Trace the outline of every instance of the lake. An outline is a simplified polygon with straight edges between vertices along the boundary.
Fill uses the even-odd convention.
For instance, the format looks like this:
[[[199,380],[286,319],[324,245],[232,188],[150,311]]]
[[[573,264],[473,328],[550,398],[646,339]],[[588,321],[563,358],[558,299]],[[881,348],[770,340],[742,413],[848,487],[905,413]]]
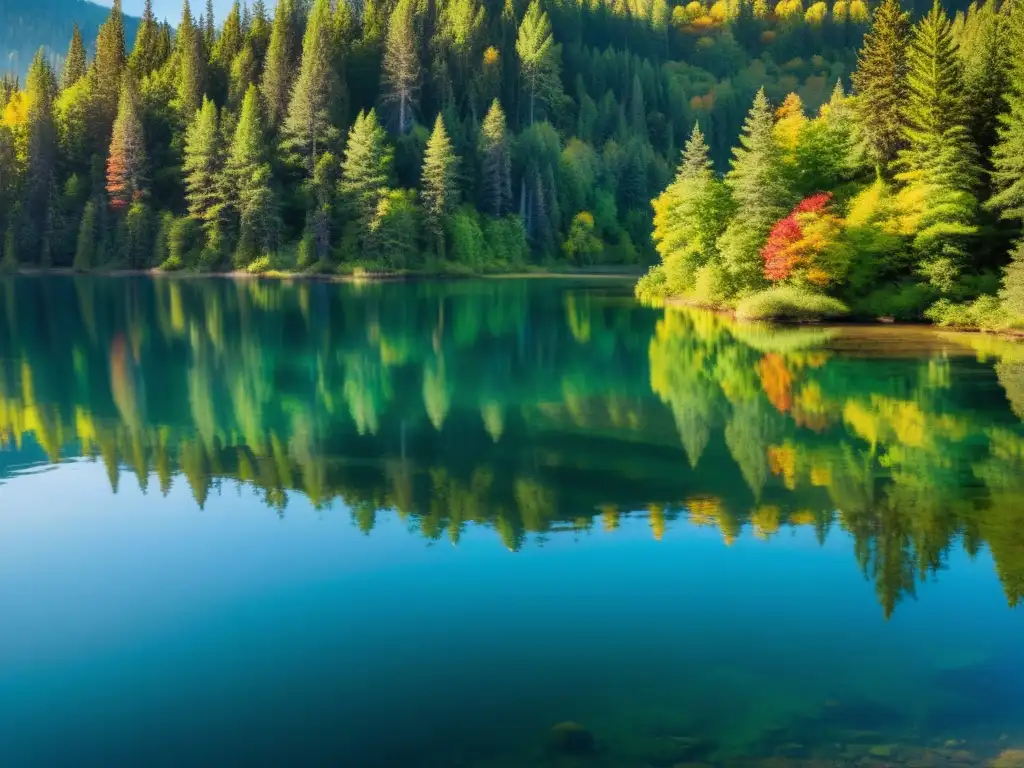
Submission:
[[[1024,739],[1024,345],[917,327],[753,327],[711,314],[640,307],[619,279],[526,279],[370,284],[172,278],[20,277],[0,283],[0,765],[79,765],[607,766],[641,768],[687,765],[985,765],[1000,752],[1007,767]]]

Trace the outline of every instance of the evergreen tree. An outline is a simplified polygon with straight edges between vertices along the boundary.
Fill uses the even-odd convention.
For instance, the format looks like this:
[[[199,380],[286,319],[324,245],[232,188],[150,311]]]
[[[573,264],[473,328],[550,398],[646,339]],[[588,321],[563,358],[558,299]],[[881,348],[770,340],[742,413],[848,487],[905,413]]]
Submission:
[[[883,172],[896,157],[903,144],[905,121],[904,113],[909,96],[907,52],[910,40],[909,14],[903,11],[898,0],[883,0],[875,11],[870,31],[865,35],[852,78],[857,97],[858,114],[871,157]]]
[[[479,143],[481,163],[483,198],[488,209],[495,217],[501,217],[510,211],[512,202],[511,179],[511,159],[505,115],[498,100],[494,99],[486,115],[481,128]]]
[[[208,233],[213,223],[219,220],[222,211],[223,197],[220,182],[222,159],[222,145],[217,110],[212,100],[206,98],[187,129],[185,137],[183,167],[185,194],[189,215],[193,218],[206,224]]]
[[[338,131],[334,124],[340,98],[340,81],[332,66],[332,36],[330,0],[316,0],[311,13],[304,38],[301,68],[293,90],[289,109],[282,131],[282,150],[293,158],[294,163],[304,168],[307,174],[311,174],[320,153],[329,150],[338,137]]]
[[[421,70],[416,29],[416,0],[398,0],[390,21],[386,41],[383,63],[382,84],[385,102],[393,107],[396,130],[400,134],[407,133],[413,124],[415,110],[418,104],[421,79]]]
[[[439,256],[444,257],[444,230],[449,217],[458,204],[459,192],[457,179],[458,167],[458,160],[441,115],[438,115],[425,152],[422,176],[422,193],[423,205],[427,226],[436,238]]]
[[[50,209],[55,203],[57,160],[56,132],[54,123],[53,104],[56,93],[56,81],[52,70],[45,57],[44,51],[40,49],[33,60],[27,79],[27,156],[24,191],[21,203],[22,226],[19,250],[23,258],[35,259],[39,254],[44,243],[52,241],[52,221]]]
[[[1008,109],[998,116],[998,139],[992,150],[991,163],[992,167],[991,180],[996,192],[985,205],[999,211],[1002,218],[1024,220],[1024,5],[1014,2],[1009,22],[1010,32],[1009,39],[1010,75],[1005,99]]]
[[[121,81],[125,66],[125,44],[123,18],[121,7],[121,0],[115,0],[107,21],[100,28],[96,46],[96,53],[89,73],[92,80],[92,91],[94,98],[94,113],[96,117],[96,139],[99,145],[105,149],[117,111],[120,97]]]
[[[950,290],[966,256],[964,237],[975,232],[976,201],[973,195],[979,176],[975,151],[968,129],[962,97],[961,65],[952,36],[950,22],[936,2],[927,16],[916,25],[909,55],[909,100],[906,108],[904,133],[906,147],[900,154],[901,173],[897,177],[907,185],[903,198],[905,211],[916,221],[915,247],[924,259],[923,265],[933,283],[942,290]]]
[[[60,85],[61,90],[65,90],[74,85],[87,74],[87,57],[80,30],[76,23],[73,28],[72,37],[62,71]]]
[[[654,213],[653,239],[663,262],[663,273],[672,294],[683,294],[693,290],[698,269],[718,259],[717,243],[732,212],[732,203],[727,188],[714,174],[709,156],[709,149],[699,126],[696,122],[685,148],[675,179],[653,203]]]
[[[373,109],[366,113],[360,112],[350,131],[344,155],[339,191],[354,220],[359,237],[363,245],[367,244],[366,236],[376,215],[379,204],[387,192],[391,177],[393,156],[387,142],[386,133],[380,124]]]
[[[212,60],[219,71],[223,76],[230,72],[233,62],[242,49],[244,41],[241,16],[241,10],[237,1],[233,3],[212,51]]]
[[[560,47],[556,44],[547,13],[542,11],[539,0],[532,0],[520,26],[516,43],[516,51],[519,57],[522,76],[528,93],[527,110],[529,124],[533,124],[536,114],[536,104],[538,100],[549,107],[557,106],[561,98],[560,66],[559,68]]]
[[[250,85],[244,98],[225,166],[230,203],[238,218],[239,225],[238,252],[246,264],[254,258],[275,248],[278,234],[277,203],[272,190],[272,178],[257,87]]]
[[[139,79],[161,67],[165,60],[165,55],[161,50],[161,29],[154,16],[152,8],[152,0],[145,0],[144,11],[137,32],[133,48],[128,60],[128,69]]]
[[[181,21],[178,26],[174,53],[177,91],[175,104],[183,122],[187,123],[202,105],[205,93],[207,69],[201,32],[195,27],[188,0],[184,0]]]
[[[266,110],[266,115],[269,126],[275,129],[280,126],[287,114],[291,84],[291,56],[294,43],[292,39],[292,0],[280,0],[276,8],[262,76],[261,90]]]
[[[147,163],[144,137],[133,85],[127,78],[123,87],[107,160],[107,191],[112,209],[122,212],[145,195],[147,178]]]
[[[963,65],[963,101],[971,137],[975,148],[981,158],[987,158],[997,139],[999,117],[1007,108],[1005,97],[1009,82],[1010,52],[1009,20],[1006,14],[999,11],[994,0],[982,0],[981,6],[973,3],[968,10],[957,48]]]
[[[203,48],[208,57],[213,53],[217,41],[214,12],[213,0],[206,0],[206,11],[203,18],[202,31]]]

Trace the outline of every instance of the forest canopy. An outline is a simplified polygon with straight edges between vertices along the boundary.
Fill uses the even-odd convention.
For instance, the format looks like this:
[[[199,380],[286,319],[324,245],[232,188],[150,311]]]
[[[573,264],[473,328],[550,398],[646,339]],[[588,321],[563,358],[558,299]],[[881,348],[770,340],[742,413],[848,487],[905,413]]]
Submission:
[[[747,108],[760,88],[775,102],[794,91],[811,110],[826,102],[836,82],[848,81],[870,13],[864,0],[762,2],[623,0],[582,4],[535,0],[368,1],[357,8],[345,2],[282,0],[271,13],[261,2],[234,6],[223,20],[186,2],[173,28],[146,10],[134,36],[116,3],[94,42],[75,30],[58,71],[45,51],[37,55],[24,82],[6,76],[0,89],[0,244],[6,269],[32,267],[293,270],[412,269],[468,272],[549,264],[581,266],[653,262],[650,200],[664,187],[693,123],[701,123],[716,169],[723,170]]]
[[[695,121],[674,179],[654,202],[654,240],[662,260],[637,285],[637,295],[649,299],[676,298],[695,305],[735,308],[740,317],[807,319],[854,314],[863,317],[925,318],[948,325],[1000,328],[1024,323],[1024,246],[1019,239],[1024,200],[1024,11],[1019,5],[986,0],[951,18],[937,2],[915,24],[897,0],[885,0],[876,8],[850,77],[851,94],[839,78],[825,104],[809,105],[795,89],[779,101],[762,88],[752,102],[724,177],[716,172],[702,119]]]

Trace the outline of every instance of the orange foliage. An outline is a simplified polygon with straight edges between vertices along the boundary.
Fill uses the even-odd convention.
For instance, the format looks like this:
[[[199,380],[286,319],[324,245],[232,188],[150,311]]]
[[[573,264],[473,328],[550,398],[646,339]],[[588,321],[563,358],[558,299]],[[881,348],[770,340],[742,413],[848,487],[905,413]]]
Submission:
[[[762,387],[771,404],[779,411],[783,413],[789,412],[793,405],[793,397],[792,393],[793,377],[789,370],[783,357],[774,353],[765,355],[758,364],[758,373]]]

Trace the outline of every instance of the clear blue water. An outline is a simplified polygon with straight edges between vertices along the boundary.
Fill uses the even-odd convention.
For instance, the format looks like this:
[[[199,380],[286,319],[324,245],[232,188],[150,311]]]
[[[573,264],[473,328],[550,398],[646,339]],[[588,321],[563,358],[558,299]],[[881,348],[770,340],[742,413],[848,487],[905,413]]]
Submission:
[[[0,477],[0,765],[168,765],[545,766],[805,765],[976,764],[1024,744],[1024,432],[1018,415],[1020,348],[991,340],[904,329],[752,330],[712,317],[637,307],[624,283],[538,280],[357,286],[160,280],[21,278],[5,283],[0,339]],[[550,735],[553,725],[579,722],[594,739],[574,750]]]

